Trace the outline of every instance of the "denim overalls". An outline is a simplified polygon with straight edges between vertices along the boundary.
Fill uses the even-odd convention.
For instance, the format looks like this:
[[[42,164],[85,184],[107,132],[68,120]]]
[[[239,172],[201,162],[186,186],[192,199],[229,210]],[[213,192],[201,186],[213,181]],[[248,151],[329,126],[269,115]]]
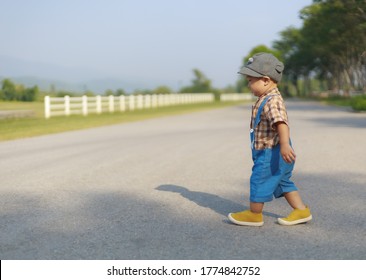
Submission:
[[[268,100],[272,99],[272,96],[267,96],[261,104],[256,115],[252,129],[250,131],[250,136],[252,152],[252,158],[254,163],[250,180],[250,202],[267,202],[273,200],[273,196],[276,198],[282,197],[285,193],[298,190],[294,183],[290,179],[294,166],[294,162],[289,164],[284,161],[280,153],[280,144],[278,144],[274,147],[261,150],[257,150],[254,148],[255,130],[260,122],[260,117],[264,107]]]

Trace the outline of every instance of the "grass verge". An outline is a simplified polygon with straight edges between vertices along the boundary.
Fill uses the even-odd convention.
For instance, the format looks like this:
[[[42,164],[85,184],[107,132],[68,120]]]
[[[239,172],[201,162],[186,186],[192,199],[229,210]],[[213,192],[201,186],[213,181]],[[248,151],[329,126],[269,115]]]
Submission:
[[[333,96],[326,98],[322,98],[316,99],[328,105],[333,105],[345,107],[350,107],[351,105],[351,98],[347,97],[337,96]]]
[[[334,105],[346,107],[350,107],[355,111],[357,112],[366,111],[366,95],[358,95],[360,96],[349,97],[337,96],[333,96],[326,98],[322,98],[320,99],[323,103],[331,105]]]
[[[56,133],[67,131],[77,130],[90,128],[121,123],[137,121],[147,119],[194,112],[197,111],[208,110],[241,104],[244,102],[219,102],[196,104],[192,104],[175,106],[152,109],[147,109],[123,112],[105,113],[99,115],[95,114],[91,114],[87,116],[76,115],[56,117],[53,117],[47,120],[43,117],[43,103],[39,102],[24,103],[22,102],[0,102],[0,110],[34,110],[35,114],[34,118],[14,119],[4,119],[0,120],[0,141],[10,140]]]

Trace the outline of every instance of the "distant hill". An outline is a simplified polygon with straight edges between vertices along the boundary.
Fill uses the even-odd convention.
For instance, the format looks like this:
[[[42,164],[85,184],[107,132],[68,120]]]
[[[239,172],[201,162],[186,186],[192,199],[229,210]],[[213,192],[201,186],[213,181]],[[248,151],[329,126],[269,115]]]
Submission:
[[[119,78],[115,78],[103,77],[99,74],[86,69],[78,69],[43,63],[23,60],[6,56],[0,55],[0,80],[8,78],[15,82],[28,87],[36,85],[42,90],[49,91],[52,85],[57,91],[62,90],[76,92],[83,92],[86,90],[90,90],[97,94],[103,93],[108,89],[114,90],[118,89],[122,89],[129,93],[137,89],[143,89],[157,87],[151,82],[124,79],[123,77]]]
[[[131,92],[137,89],[149,88],[148,86],[144,87],[137,83],[125,82],[121,80],[113,79],[100,79],[90,80],[83,82],[75,83],[52,79],[34,77],[26,76],[0,76],[0,81],[6,78],[11,79],[14,83],[18,84],[22,84],[27,87],[31,87],[37,85],[41,90],[46,91],[50,91],[52,86],[56,91],[68,91],[78,93],[82,93],[88,90],[92,91],[96,94],[102,94],[109,89],[113,90],[122,89],[127,92]]]
[[[51,79],[42,78],[26,76],[12,76],[9,75],[5,76],[0,76],[0,80],[7,78],[11,79],[14,83],[18,84],[22,84],[27,87],[31,87],[37,85],[41,90],[45,91],[49,91],[52,86],[55,90],[59,91],[60,90],[74,92],[83,92],[84,90],[82,85],[80,84],[72,83],[68,83],[68,82]]]

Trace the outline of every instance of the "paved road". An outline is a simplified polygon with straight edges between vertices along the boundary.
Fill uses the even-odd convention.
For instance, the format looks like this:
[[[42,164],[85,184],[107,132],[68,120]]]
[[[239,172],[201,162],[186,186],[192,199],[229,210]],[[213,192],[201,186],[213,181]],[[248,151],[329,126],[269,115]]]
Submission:
[[[292,137],[298,157],[294,178],[301,190],[302,195],[313,211],[314,220],[310,223],[293,227],[283,227],[276,223],[277,217],[285,215],[291,210],[283,198],[267,204],[265,208],[265,224],[262,228],[241,227],[230,224],[226,218],[227,212],[244,210],[248,204],[248,184],[251,168],[248,129],[250,106],[246,105],[87,130],[0,143],[0,259],[366,259],[366,148],[366,115],[313,103],[288,101]]]

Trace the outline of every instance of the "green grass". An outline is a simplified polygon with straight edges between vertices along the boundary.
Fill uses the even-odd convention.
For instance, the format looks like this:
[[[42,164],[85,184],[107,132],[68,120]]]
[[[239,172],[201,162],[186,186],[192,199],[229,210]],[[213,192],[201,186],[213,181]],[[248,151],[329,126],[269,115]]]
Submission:
[[[324,103],[326,104],[333,105],[347,107],[351,107],[353,110],[358,111],[366,111],[366,95],[359,95],[361,96],[350,97],[336,96],[332,96],[327,98],[323,98],[319,99]]]
[[[325,103],[331,105],[342,106],[347,107],[351,106],[351,98],[347,97],[337,96],[330,96],[332,97],[325,98],[321,98],[320,100]]]
[[[354,97],[351,100],[351,105],[354,110],[359,111],[366,111],[366,95],[362,95]]]
[[[30,110],[34,111],[36,118],[40,118],[44,116],[44,103],[42,102],[27,102],[9,101],[0,101],[0,110]]]
[[[44,117],[42,102],[0,102],[0,110],[34,110],[35,116],[31,118],[7,119],[0,119],[0,141],[37,136],[68,131],[84,129],[95,127],[142,120],[152,118],[162,117],[172,115],[183,114],[198,111],[225,107],[243,103],[244,102],[218,102],[198,104],[192,104],[159,108],[155,109],[147,109],[123,112],[105,113],[99,115],[95,114],[91,114],[87,116],[75,115],[68,116],[52,117],[46,120]]]

